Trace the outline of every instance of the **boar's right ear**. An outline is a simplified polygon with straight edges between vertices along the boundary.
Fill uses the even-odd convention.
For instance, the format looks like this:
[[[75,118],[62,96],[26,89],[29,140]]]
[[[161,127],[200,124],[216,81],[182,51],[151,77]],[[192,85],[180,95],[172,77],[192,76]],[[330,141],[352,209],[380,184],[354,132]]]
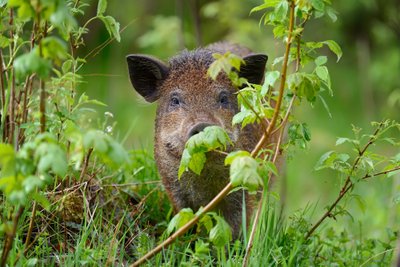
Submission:
[[[149,102],[155,102],[159,97],[159,86],[161,82],[165,79],[168,73],[169,69],[163,62],[157,59],[144,55],[129,55],[126,57],[129,71],[130,80],[135,90]]]
[[[245,64],[241,66],[239,73],[239,76],[242,77],[246,78],[250,83],[257,84],[261,84],[264,78],[265,66],[268,59],[268,56],[263,54],[250,54],[252,55],[245,56],[243,59],[245,63]]]

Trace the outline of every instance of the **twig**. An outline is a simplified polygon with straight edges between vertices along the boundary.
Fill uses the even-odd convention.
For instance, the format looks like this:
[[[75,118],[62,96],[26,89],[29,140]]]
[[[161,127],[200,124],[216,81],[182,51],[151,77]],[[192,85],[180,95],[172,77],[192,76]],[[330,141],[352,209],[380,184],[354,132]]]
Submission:
[[[362,150],[359,151],[359,154],[353,164],[350,172],[346,179],[344,185],[341,189],[338,196],[334,202],[334,203],[330,205],[328,209],[323,215],[312,227],[307,233],[305,237],[305,240],[309,239],[309,238],[313,233],[321,224],[326,218],[331,216],[332,211],[346,194],[349,190],[353,188],[354,184],[353,182],[352,184],[351,178],[361,159],[368,148],[371,145],[375,142],[376,138],[376,137],[382,128],[383,124],[383,122],[381,122]],[[367,175],[363,178],[361,179],[364,179],[375,176],[384,174],[386,172],[381,172],[371,176]]]
[[[134,267],[138,266],[142,264],[151,258],[163,249],[168,246],[185,233],[193,226],[196,224],[203,215],[214,208],[232,189],[233,187],[230,181],[221,192],[209,203],[200,212],[196,213],[195,217],[183,226],[177,231],[159,245],[135,262],[129,267]]]
[[[90,157],[93,150],[93,148],[89,148],[89,149],[84,159],[83,165],[80,176],[79,181],[81,183],[82,183],[84,175],[85,175],[89,162]]]
[[[8,132],[8,143],[13,144],[14,140],[15,118],[15,71],[13,65],[13,59],[10,60],[11,68],[11,82],[10,93],[9,110],[9,114],[10,116],[8,122],[9,122],[8,127],[9,125]],[[15,49],[14,44],[14,33],[13,29],[14,17],[13,10],[11,7],[10,12],[10,18],[9,22],[10,28],[10,38],[12,41],[10,44],[10,54],[13,54]]]
[[[34,219],[36,215],[37,206],[37,202],[35,200],[33,203],[31,219],[30,220],[29,226],[26,239],[25,242],[25,249],[23,250],[27,250],[28,247],[30,242],[31,236],[33,230],[34,224]]]
[[[15,215],[13,219],[13,227],[11,233],[7,235],[4,241],[4,246],[0,265],[1,267],[5,267],[7,261],[8,255],[12,247],[13,242],[15,237],[19,219],[22,214],[24,210],[24,207],[20,207]]]
[[[3,61],[3,54],[1,48],[0,50],[0,81],[1,99],[2,103],[1,108],[2,111],[5,111],[6,103],[5,88],[3,72],[5,71],[3,67],[4,66]],[[5,142],[6,141],[7,133],[5,125],[4,125],[2,136],[3,142]],[[6,122],[6,114],[2,114],[4,118],[0,118],[0,126],[2,126],[3,128],[3,122]]]
[[[278,97],[274,111],[273,117],[266,131],[261,138],[253,150],[251,154],[252,157],[256,156],[261,149],[269,138],[271,133],[274,129],[276,123],[278,119],[282,102],[286,80],[287,72],[287,68],[289,56],[290,49],[292,41],[292,36],[294,24],[294,13],[295,5],[294,1],[290,1],[290,15],[288,35],[285,53],[284,55],[284,59],[282,67],[281,76],[281,80]]]

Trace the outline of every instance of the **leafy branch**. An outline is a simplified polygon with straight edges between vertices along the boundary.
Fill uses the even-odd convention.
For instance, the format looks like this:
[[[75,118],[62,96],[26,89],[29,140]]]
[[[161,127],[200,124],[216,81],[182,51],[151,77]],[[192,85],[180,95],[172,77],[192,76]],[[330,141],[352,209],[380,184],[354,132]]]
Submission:
[[[306,241],[310,237],[321,224],[329,217],[333,217],[332,212],[338,204],[348,192],[354,188],[355,184],[352,180],[355,172],[358,168],[362,159],[371,145],[375,143],[382,132],[386,131],[390,128],[395,126],[397,124],[392,124],[388,126],[388,122],[383,121],[378,124],[377,129],[376,129],[362,149],[358,149],[358,155],[354,161],[349,172],[345,181],[335,201],[329,206],[327,210],[322,216],[310,229],[305,236]],[[393,168],[372,174],[367,174],[362,177],[361,180],[364,180],[369,178],[387,174],[393,172],[400,170],[400,166],[395,166]]]

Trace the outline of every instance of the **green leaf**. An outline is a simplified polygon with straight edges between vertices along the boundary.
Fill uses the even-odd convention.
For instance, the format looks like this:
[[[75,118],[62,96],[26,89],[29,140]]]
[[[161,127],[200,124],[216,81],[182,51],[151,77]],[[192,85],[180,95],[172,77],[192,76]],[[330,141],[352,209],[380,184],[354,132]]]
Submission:
[[[318,56],[315,60],[315,64],[318,66],[324,65],[327,61],[327,57],[325,56]]]
[[[223,218],[219,216],[214,213],[213,216],[216,221],[216,222],[215,226],[211,229],[209,236],[210,241],[217,247],[221,248],[227,244],[232,240],[232,236],[231,229],[229,225]]]
[[[259,163],[253,158],[249,156],[244,153],[242,155],[238,153],[231,161],[230,172],[230,181],[234,187],[241,186],[247,189],[250,193],[254,193],[261,185],[262,187],[263,182],[258,172]]]
[[[41,42],[42,42],[42,50],[43,58],[48,59],[59,61],[66,59],[67,55],[67,47],[65,43],[60,39],[56,37],[52,36],[44,38]]]
[[[0,48],[4,48],[8,46],[10,44],[10,40],[6,37],[2,35],[0,35]]]
[[[178,178],[180,178],[184,172],[190,169],[195,173],[199,175],[204,166],[206,159],[205,153],[217,149],[226,149],[227,144],[231,143],[230,139],[226,132],[219,126],[209,126],[211,127],[206,127],[203,131],[191,137],[187,142],[184,149],[181,160],[180,165],[178,172]]]
[[[238,157],[250,156],[250,153],[247,151],[236,151],[229,153],[225,159],[225,165],[231,165],[234,159]]]
[[[280,3],[277,4],[274,11],[275,19],[278,21],[282,21],[285,19],[286,19],[289,8],[289,5],[287,0],[281,0]]]
[[[31,195],[32,199],[38,202],[45,210],[49,211],[51,205],[49,201],[43,193],[39,192],[33,192]]]
[[[45,183],[45,179],[41,179],[37,176],[31,175],[24,179],[22,185],[24,189],[25,192],[29,194],[37,189],[42,187]]]
[[[28,53],[20,56],[16,58],[14,62],[14,66],[16,73],[17,79],[21,79],[29,75],[34,73],[38,74],[41,78],[45,78],[49,76],[50,71],[51,67],[51,63],[47,60],[39,56],[35,49]]]
[[[83,140],[83,147],[87,149],[92,148],[97,151],[101,153],[106,153],[108,149],[108,146],[104,133],[98,130],[90,130],[84,135]]]
[[[329,7],[327,7],[326,10],[327,13],[330,18],[331,18],[332,22],[336,22],[337,18],[336,12],[333,8]]]
[[[10,176],[14,176],[15,174],[15,167],[16,155],[14,149],[11,145],[7,144],[0,143],[0,174],[0,179],[2,179],[1,177]]]
[[[310,0],[312,6],[318,11],[324,11],[325,7],[324,1],[322,0]]]
[[[67,162],[66,153],[58,145],[50,143],[41,143],[37,148],[34,155],[35,159],[38,163],[37,167],[39,172],[45,174],[51,169],[55,174],[62,176],[66,174],[68,166]]]
[[[400,194],[397,194],[393,199],[394,204],[400,204]]]
[[[335,145],[337,146],[342,144],[346,142],[350,142],[350,139],[349,138],[345,138],[341,137],[342,138],[338,138]]]
[[[335,160],[337,155],[335,151],[328,151],[321,156],[316,165],[314,168],[316,170],[320,170],[326,168],[330,166],[328,163],[333,162],[334,158]]]
[[[103,22],[110,36],[114,38],[115,38],[119,43],[121,39],[119,31],[120,29],[120,25],[113,17],[109,16],[99,16],[99,17]]]
[[[321,42],[323,43],[327,45],[328,45],[329,49],[334,53],[336,54],[337,58],[337,62],[339,61],[342,55],[342,51],[340,47],[335,41],[331,40],[326,40],[328,41]]]
[[[168,235],[170,235],[175,229],[175,231],[182,227],[183,226],[188,222],[195,217],[195,216],[192,209],[189,208],[185,208],[181,210],[173,217],[168,225],[167,230]]]
[[[315,70],[315,71],[319,78],[320,78],[325,81],[329,81],[329,74],[328,70],[326,66],[317,66]]]
[[[210,252],[209,243],[207,243],[200,239],[201,240],[197,240],[195,244],[195,254],[197,257],[202,255],[207,256],[211,253]]]
[[[262,4],[253,8],[250,12],[250,14],[254,12],[255,12],[266,9],[271,7],[275,7],[280,1],[281,0],[265,0],[264,3],[265,4]]]
[[[107,7],[107,0],[100,0],[98,1],[97,12],[98,17],[99,15],[103,15],[103,14],[105,11]]]
[[[269,87],[273,87],[275,83],[278,79],[280,75],[280,72],[278,71],[269,71],[271,72],[267,72],[265,76],[264,83],[261,90],[261,95],[264,96],[265,96],[268,91]]]

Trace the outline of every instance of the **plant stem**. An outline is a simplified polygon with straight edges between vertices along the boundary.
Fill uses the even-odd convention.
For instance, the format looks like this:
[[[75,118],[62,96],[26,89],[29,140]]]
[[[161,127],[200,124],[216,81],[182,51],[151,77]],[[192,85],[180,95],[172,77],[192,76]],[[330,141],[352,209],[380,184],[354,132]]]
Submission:
[[[283,98],[286,81],[288,61],[289,57],[290,49],[292,41],[292,36],[294,24],[294,13],[295,5],[294,1],[290,1],[290,10],[289,25],[287,42],[284,57],[281,73],[281,80],[278,95],[278,97],[274,111],[274,113],[270,123],[266,131],[261,138],[253,150],[251,154],[252,157],[255,157],[262,148],[269,138],[271,133],[274,129],[276,123],[278,119]]]
[[[5,88],[3,72],[5,71],[3,68],[4,65],[3,60],[3,54],[1,49],[0,52],[0,80],[1,100],[1,109],[3,117],[1,118],[0,119],[0,125],[2,129],[3,127],[2,138],[3,142],[5,142],[7,133],[6,130],[5,124],[2,123],[6,121],[6,114],[3,113],[3,111],[5,112],[6,103]]]
[[[79,181],[81,183],[82,183],[84,175],[85,175],[89,162],[90,157],[93,150],[93,148],[90,148],[87,153],[84,159],[83,165],[80,176]]]
[[[284,57],[281,73],[281,80],[279,89],[279,93],[274,112],[273,116],[269,125],[266,131],[263,135],[254,149],[251,154],[252,157],[255,157],[264,145],[271,135],[271,134],[275,127],[279,115],[285,88],[289,55],[292,41],[292,35],[294,27],[295,17],[295,5],[294,1],[290,1],[290,6],[289,25],[287,42]],[[252,248],[255,234],[262,208],[262,201],[260,200],[258,204],[257,209],[248,243],[246,249],[245,255],[243,261],[243,267],[247,267],[251,249]],[[279,138],[280,142],[276,145],[276,149],[278,152],[279,149],[281,138]],[[274,157],[273,162],[275,162],[277,158],[277,153],[275,153]],[[282,127],[281,133],[283,136],[284,128],[286,127]],[[287,121],[289,112],[289,110],[285,117]],[[269,177],[272,175],[270,173]]]
[[[13,227],[11,233],[7,233],[6,237],[4,241],[4,246],[0,265],[1,267],[5,267],[7,262],[8,255],[12,247],[12,246],[15,236],[18,224],[19,219],[22,214],[24,210],[24,207],[20,207],[15,215],[13,219]]]
[[[225,188],[221,190],[219,194],[201,210],[201,212],[196,213],[195,217],[183,226],[177,231],[159,245],[135,262],[129,267],[136,267],[150,259],[164,248],[165,248],[172,243],[179,237],[188,231],[191,227],[195,225],[204,214],[211,210],[230,192],[233,187],[230,181],[225,187]]]
[[[30,241],[34,224],[34,219],[36,215],[37,206],[37,202],[35,200],[33,203],[31,219],[30,218],[29,226],[26,239],[25,241],[24,250],[26,250],[30,243]]]
[[[13,144],[14,139],[15,119],[15,73],[13,65],[13,60],[12,58],[10,62],[11,74],[10,94],[9,109],[9,114],[8,127],[9,125],[8,132],[8,143]],[[14,20],[13,13],[13,9],[10,9],[10,15],[9,13],[10,19],[9,18],[10,32],[10,39],[12,40],[10,44],[10,54],[13,54],[15,49],[14,44],[14,37],[13,24]]]

